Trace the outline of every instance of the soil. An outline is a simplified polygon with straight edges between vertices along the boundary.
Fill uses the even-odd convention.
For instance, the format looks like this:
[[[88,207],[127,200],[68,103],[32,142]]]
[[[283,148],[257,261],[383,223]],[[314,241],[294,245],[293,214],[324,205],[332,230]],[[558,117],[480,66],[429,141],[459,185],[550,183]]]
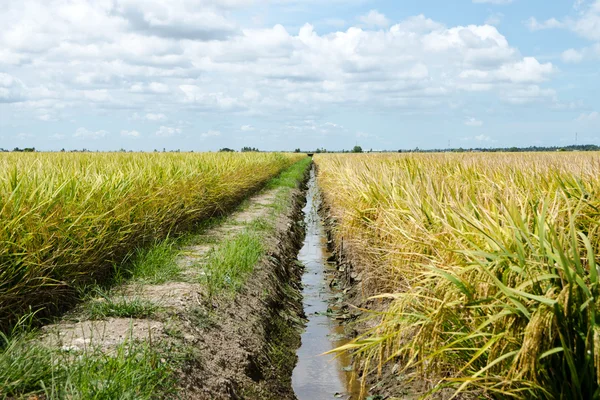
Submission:
[[[192,355],[179,371],[180,392],[177,398],[192,399],[295,399],[291,386],[291,374],[296,361],[295,350],[299,345],[303,314],[300,290],[302,269],[295,260],[304,236],[301,210],[305,201],[303,184],[302,188],[291,191],[291,205],[288,210],[277,217],[276,230],[265,239],[266,255],[257,265],[240,292],[209,297],[198,279],[202,273],[202,263],[213,246],[241,230],[246,223],[268,215],[280,189],[270,190],[250,198],[243,210],[234,213],[222,224],[203,233],[203,237],[209,237],[214,244],[195,244],[184,248],[177,260],[183,272],[178,280],[158,285],[132,283],[117,289],[120,296],[148,300],[156,304],[161,310],[147,319],[123,318],[111,318],[104,320],[71,322],[72,318],[43,328],[42,341],[69,351],[84,352],[89,348],[99,349],[109,353],[117,346],[129,340],[168,344],[168,348],[188,349]]]

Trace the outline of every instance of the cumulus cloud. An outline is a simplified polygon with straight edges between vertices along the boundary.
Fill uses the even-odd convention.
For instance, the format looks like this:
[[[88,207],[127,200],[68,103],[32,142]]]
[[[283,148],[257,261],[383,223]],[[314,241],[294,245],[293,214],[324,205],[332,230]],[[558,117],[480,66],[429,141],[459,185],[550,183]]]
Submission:
[[[126,130],[122,130],[121,132],[121,136],[131,137],[135,137],[136,138],[141,136],[139,132],[135,130],[129,130],[131,131]]]
[[[473,0],[473,3],[483,3],[500,5],[504,5],[512,3],[515,0]]]
[[[493,13],[495,14],[491,14],[485,21],[485,24],[494,26],[498,26],[501,24],[503,17],[504,19],[504,14],[500,13]]]
[[[148,113],[141,115],[138,113],[134,113],[131,118],[134,120],[144,120],[152,122],[159,122],[166,121],[168,118],[165,114],[161,113]]]
[[[520,91],[535,93],[529,88],[550,80],[555,70],[553,64],[522,55],[497,28],[489,24],[448,27],[423,15],[417,15],[393,22],[375,9],[357,19],[357,26],[328,33],[318,33],[310,23],[292,31],[281,25],[257,28],[242,27],[232,20],[230,9],[251,4],[252,0],[176,0],[168,2],[156,0],[66,1],[58,0],[20,2],[10,0],[6,12],[0,15],[0,69],[7,72],[0,74],[0,102],[18,102],[23,109],[31,109],[34,116],[57,115],[56,107],[98,110],[127,109],[135,119],[164,123],[172,112],[239,114],[245,117],[316,112],[325,105],[356,105],[381,109],[425,109],[444,106],[463,91],[488,91],[503,98]],[[166,137],[179,134],[182,128],[173,123],[157,130],[156,135]],[[538,99],[552,99],[543,87],[538,87]]]
[[[586,122],[595,121],[600,119],[600,115],[598,112],[594,111],[593,112],[587,113],[581,113],[579,116],[576,120],[578,122]]]
[[[544,89],[537,85],[530,85],[528,86],[505,91],[501,95],[502,99],[508,103],[518,105],[543,101],[548,101],[557,102],[557,95],[555,89]]]
[[[246,132],[250,131],[254,131],[256,129],[253,126],[249,125],[242,125],[240,128],[240,130]]]
[[[555,18],[551,18],[541,22],[533,17],[529,18],[526,23],[530,30],[534,31],[538,30],[547,29],[566,28],[572,30],[580,36],[589,40],[596,41],[600,41],[600,0],[596,0],[578,14],[577,18],[566,17],[559,20]],[[579,2],[575,4],[577,9],[583,8],[583,2]]]
[[[159,0],[122,0],[117,8],[119,15],[126,19],[131,29],[149,34],[168,38],[202,40],[223,40],[237,32],[236,24],[226,18],[217,6],[219,2],[200,1],[200,6],[195,2],[183,0],[173,0],[166,2]]]
[[[161,127],[156,131],[155,135],[159,137],[172,137],[182,133],[182,129],[178,128],[163,126],[159,126]]]
[[[489,136],[484,134],[480,134],[480,135],[465,137],[461,138],[461,140],[466,141],[486,142],[496,142]]]
[[[103,138],[107,136],[108,132],[104,130],[92,131],[82,127],[81,127],[76,130],[76,131],[73,136],[73,137],[83,139],[95,140]]]
[[[23,98],[25,88],[22,82],[18,79],[8,74],[0,72],[0,103],[9,103],[21,101]]]
[[[159,113],[147,113],[144,117],[146,120],[151,121],[163,121],[167,120],[167,118],[165,114]]]
[[[479,127],[483,125],[483,123],[481,120],[477,120],[477,119],[473,117],[470,117],[465,120],[464,124],[468,126],[475,127]]]
[[[221,132],[217,130],[210,130],[208,131],[203,133],[200,135],[204,138],[220,136],[221,134]]]
[[[170,93],[170,89],[168,85],[158,82],[151,82],[149,83],[137,83],[131,86],[130,91],[134,93],[144,93],[165,94]]]
[[[473,138],[477,141],[491,141],[491,137],[481,134],[483,135],[478,135]]]
[[[541,30],[550,29],[561,28],[565,26],[565,23],[557,20],[556,18],[551,18],[541,22],[534,17],[532,17],[527,20],[526,24],[528,28],[532,31],[537,31]]]
[[[568,63],[578,63],[582,61],[583,59],[583,51],[579,51],[574,49],[568,49],[561,54],[561,58],[563,62]]]
[[[600,0],[596,0],[583,14],[580,18],[570,22],[571,29],[584,38],[595,41],[600,41]]]
[[[375,10],[370,10],[368,14],[359,17],[359,21],[363,24],[369,27],[381,27],[383,28],[389,26],[390,22],[388,18],[383,14]]]

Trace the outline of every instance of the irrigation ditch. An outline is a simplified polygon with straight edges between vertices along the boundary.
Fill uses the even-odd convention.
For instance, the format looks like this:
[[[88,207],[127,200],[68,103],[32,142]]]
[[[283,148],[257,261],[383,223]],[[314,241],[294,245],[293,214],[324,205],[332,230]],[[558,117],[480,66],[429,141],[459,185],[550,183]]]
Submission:
[[[52,323],[10,338],[0,353],[0,398],[37,398],[41,399],[116,398],[148,399],[157,398],[209,399],[358,399],[359,387],[352,379],[351,360],[347,357],[323,356],[325,352],[348,342],[347,331],[341,322],[353,319],[344,305],[347,293],[337,288],[339,269],[330,250],[321,212],[321,201],[312,160],[305,159],[275,178],[265,189],[249,198],[234,212],[182,241],[159,244],[145,255],[139,274],[113,287],[92,291],[87,300]]]

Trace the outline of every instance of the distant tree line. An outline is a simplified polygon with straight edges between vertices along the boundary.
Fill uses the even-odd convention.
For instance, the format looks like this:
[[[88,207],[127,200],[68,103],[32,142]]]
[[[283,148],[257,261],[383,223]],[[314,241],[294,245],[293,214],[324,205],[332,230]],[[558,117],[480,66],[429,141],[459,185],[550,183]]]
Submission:
[[[366,151],[358,144],[349,150],[336,150],[332,151],[324,148],[318,148],[313,151],[303,151],[299,148],[294,149],[294,153],[359,153],[368,152],[387,153],[391,152],[406,153],[422,153],[445,152],[453,152],[457,153],[466,152],[526,152],[579,151],[600,151],[600,146],[591,144],[584,145],[552,146],[509,147],[487,148],[462,148],[440,149],[431,149],[423,150],[418,148],[412,149],[388,150],[379,150],[373,151],[373,149]],[[34,152],[37,150],[33,147],[23,148],[15,147],[11,152]],[[241,147],[241,152],[260,152],[259,148],[249,147]],[[84,148],[80,150],[76,149],[68,150],[70,152],[93,152],[90,150]],[[218,150],[221,152],[235,152],[236,150],[225,147]],[[162,152],[179,152],[182,150],[167,150],[163,147]],[[133,152],[132,150],[128,150],[121,148],[118,152]],[[9,152],[9,149],[0,148],[0,152]],[[68,151],[63,148],[60,152]],[[154,148],[155,153],[160,151]],[[96,149],[94,152],[100,152]]]
[[[259,152],[261,151],[257,148],[251,147],[242,147],[240,151],[243,152]],[[236,150],[226,147],[219,149],[219,152],[235,152]]]
[[[600,146],[589,144],[586,145],[551,146],[510,147],[486,148],[467,148],[469,149],[462,148],[442,149],[420,150],[417,148],[414,150],[398,150],[398,152],[539,152],[562,151],[600,151]]]

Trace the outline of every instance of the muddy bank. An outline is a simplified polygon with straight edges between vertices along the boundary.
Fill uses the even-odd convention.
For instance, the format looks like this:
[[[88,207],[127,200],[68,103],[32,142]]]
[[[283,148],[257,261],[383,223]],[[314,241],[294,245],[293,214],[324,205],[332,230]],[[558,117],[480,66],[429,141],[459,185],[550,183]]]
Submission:
[[[277,219],[275,231],[264,241],[268,248],[267,255],[262,259],[240,293],[232,299],[222,298],[201,304],[196,311],[211,316],[207,327],[200,328],[196,348],[197,354],[194,361],[188,364],[182,375],[182,394],[184,398],[197,399],[295,399],[291,387],[291,375],[295,360],[295,349],[299,344],[299,333],[303,315],[299,291],[302,269],[295,261],[304,236],[301,210],[305,201],[304,188],[292,191],[292,207]]]

